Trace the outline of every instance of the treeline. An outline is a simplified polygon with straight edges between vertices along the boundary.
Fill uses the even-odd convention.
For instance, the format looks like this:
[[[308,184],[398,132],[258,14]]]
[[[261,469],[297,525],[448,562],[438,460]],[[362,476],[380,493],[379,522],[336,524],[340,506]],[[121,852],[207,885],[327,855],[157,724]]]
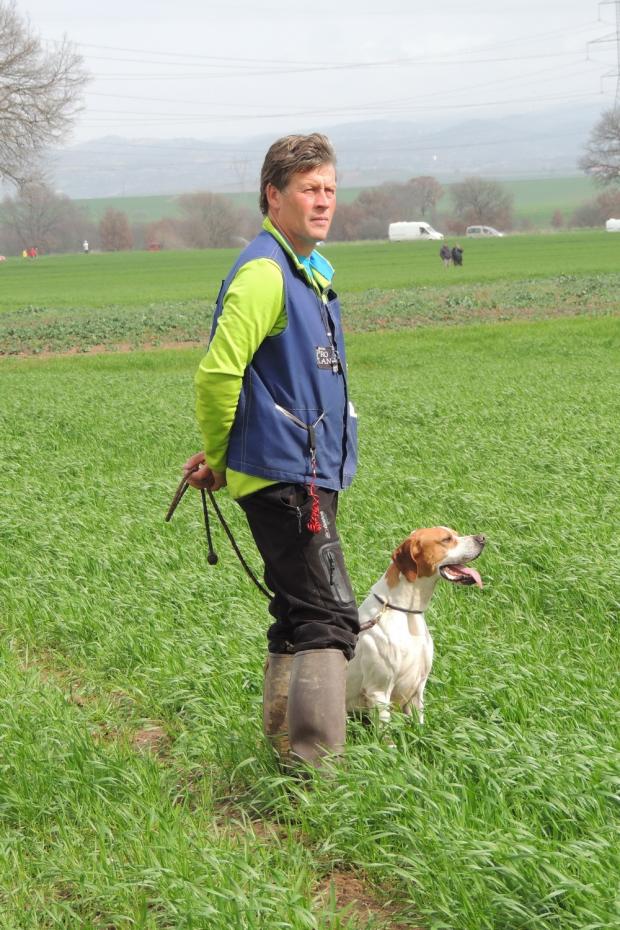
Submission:
[[[583,204],[574,211],[567,223],[563,222],[563,215],[558,211],[560,217],[556,217],[557,222],[552,221],[552,225],[559,227],[566,225],[574,227],[597,227],[603,225],[610,218],[620,218],[620,188],[606,190],[597,197]]]
[[[420,176],[403,183],[388,183],[361,191],[357,198],[350,204],[339,204],[330,234],[330,240],[353,240],[386,238],[389,222],[403,220],[423,220],[450,234],[462,234],[468,225],[484,224],[503,229],[513,229],[513,197],[497,182],[476,177],[466,178],[462,182],[451,184],[448,190],[451,209],[440,211],[439,204],[447,191],[434,177]]]
[[[97,223],[88,216],[87,210],[66,196],[57,194],[46,184],[37,182],[23,185],[14,197],[5,197],[0,207],[0,251],[6,254],[18,254],[35,246],[40,253],[68,252],[80,250],[85,239],[91,248],[107,251],[154,248],[183,249],[236,246],[253,237],[260,227],[260,214],[236,206],[224,195],[205,192],[183,195],[177,198],[178,216],[147,223],[132,223],[125,212],[110,207]]]
[[[15,196],[4,197],[0,209],[0,253],[17,254],[34,247],[41,253],[78,251],[86,239],[90,248],[111,251],[154,248],[181,249],[236,247],[251,239],[260,228],[261,218],[259,212],[236,206],[226,195],[205,191],[181,195],[176,199],[177,215],[146,223],[132,223],[125,212],[110,207],[98,223],[89,218],[87,211],[66,196],[57,194],[44,182],[32,182],[21,187]],[[385,239],[389,223],[400,220],[424,220],[448,235],[462,235],[468,225],[485,224],[504,230],[533,228],[527,220],[515,223],[512,197],[499,182],[471,176],[445,189],[433,176],[419,176],[402,183],[388,183],[361,191],[352,203],[339,203],[330,233],[330,241]],[[601,226],[610,217],[620,217],[620,190],[609,190],[575,210],[568,218],[558,209],[549,219],[549,225],[556,228],[576,226]]]

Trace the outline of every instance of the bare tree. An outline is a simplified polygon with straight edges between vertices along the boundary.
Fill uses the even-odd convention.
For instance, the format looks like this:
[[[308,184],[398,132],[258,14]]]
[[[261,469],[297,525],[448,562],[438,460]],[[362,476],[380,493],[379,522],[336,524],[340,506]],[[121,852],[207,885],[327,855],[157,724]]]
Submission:
[[[115,251],[130,250],[133,245],[133,238],[127,215],[121,211],[109,208],[103,216],[99,224],[99,232],[101,247],[104,251]]]
[[[185,247],[182,224],[179,220],[169,217],[165,217],[159,220],[154,221],[146,225],[144,232],[145,243],[148,248],[157,247],[165,249],[181,249]]]
[[[604,185],[620,182],[620,108],[616,108],[604,112],[592,131],[585,154],[579,163],[580,167],[598,183]]]
[[[330,241],[349,241],[361,238],[361,233],[365,218],[365,214],[362,207],[356,199],[353,203],[348,203],[340,204],[337,209],[330,227],[329,238]],[[380,237],[385,237],[385,228],[383,223]]]
[[[378,187],[362,190],[354,202],[361,210],[357,232],[354,238],[365,239],[386,238],[389,223],[396,220],[413,219],[409,214],[409,207],[405,200],[402,184],[386,183]]]
[[[423,218],[433,213],[439,200],[443,197],[444,190],[441,184],[432,176],[420,176],[412,178],[408,181],[407,186],[414,205],[414,209],[417,208],[416,212]]]
[[[565,225],[565,221],[564,216],[561,210],[557,209],[553,213],[551,219],[551,226],[556,229],[560,229]]]
[[[620,188],[611,188],[603,192],[596,198],[596,202],[601,210],[604,220],[620,217]]]
[[[230,246],[238,244],[235,239],[241,235],[240,230],[243,225],[241,211],[237,210],[230,200],[222,195],[205,191],[179,196],[178,202],[184,218],[183,223],[184,236],[187,246],[194,248],[213,248]]]
[[[506,228],[512,226],[512,196],[497,182],[476,177],[470,177],[459,183],[452,185],[450,190],[455,204],[455,211],[458,217],[467,225],[478,223],[486,224]]]
[[[593,200],[585,202],[575,209],[571,218],[571,225],[582,227],[593,227],[602,226],[609,218],[620,218],[620,189],[612,188],[606,190]]]
[[[599,203],[595,200],[584,203],[575,209],[570,220],[570,225],[576,227],[599,227],[604,223],[606,218]]]
[[[352,203],[339,206],[330,231],[330,238],[335,240],[368,239],[382,239],[386,237],[389,223],[400,220],[413,220],[429,217],[434,219],[435,207],[443,192],[443,188],[433,177],[421,176],[404,183],[388,182],[377,187],[364,189]]]
[[[21,185],[17,196],[4,198],[2,205],[2,218],[0,225],[4,250],[12,252],[34,247],[43,252],[58,252],[76,250],[84,238],[92,235],[92,225],[85,213],[66,196],[55,194],[42,180]]]
[[[60,140],[68,129],[79,108],[80,93],[87,79],[82,67],[82,60],[65,37],[53,52],[43,49],[40,39],[31,32],[29,22],[18,15],[13,0],[0,0],[0,177],[19,183],[32,178],[31,166],[44,148]]]

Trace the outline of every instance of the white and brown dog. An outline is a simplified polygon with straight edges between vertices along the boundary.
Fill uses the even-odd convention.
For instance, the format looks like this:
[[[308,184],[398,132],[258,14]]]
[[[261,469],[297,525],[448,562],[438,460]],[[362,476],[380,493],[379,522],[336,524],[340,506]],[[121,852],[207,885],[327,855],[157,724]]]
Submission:
[[[367,711],[376,707],[381,722],[389,722],[391,705],[398,705],[407,716],[416,708],[423,723],[423,696],[433,659],[433,641],[425,622],[424,615],[440,577],[456,584],[483,586],[479,573],[464,564],[477,558],[485,546],[485,537],[481,535],[458,536],[454,530],[444,527],[417,529],[396,549],[386,572],[373,587],[359,609],[361,631],[354,656],[348,665],[346,698],[348,711]]]

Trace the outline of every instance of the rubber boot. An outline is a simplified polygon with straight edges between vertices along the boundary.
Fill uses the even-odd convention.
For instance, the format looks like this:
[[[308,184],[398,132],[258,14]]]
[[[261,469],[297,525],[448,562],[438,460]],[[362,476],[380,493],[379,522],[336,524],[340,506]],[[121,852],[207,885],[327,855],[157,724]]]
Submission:
[[[287,708],[289,684],[294,656],[290,654],[282,654],[268,653],[264,669],[263,704],[263,727],[266,738],[279,755],[282,760],[286,760],[290,749],[288,733]]]
[[[322,758],[327,754],[340,754],[344,748],[346,728],[345,694],[347,661],[342,651],[334,649],[305,650],[294,655],[289,688],[288,711],[289,733],[292,761],[305,763],[320,769]]]

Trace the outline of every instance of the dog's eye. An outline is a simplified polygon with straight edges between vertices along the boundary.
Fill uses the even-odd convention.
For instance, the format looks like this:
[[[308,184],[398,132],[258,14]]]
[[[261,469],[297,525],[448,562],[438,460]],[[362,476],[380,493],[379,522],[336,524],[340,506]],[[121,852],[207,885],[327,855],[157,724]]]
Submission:
[[[441,544],[447,545],[453,541],[451,536],[448,536],[441,540]]]

